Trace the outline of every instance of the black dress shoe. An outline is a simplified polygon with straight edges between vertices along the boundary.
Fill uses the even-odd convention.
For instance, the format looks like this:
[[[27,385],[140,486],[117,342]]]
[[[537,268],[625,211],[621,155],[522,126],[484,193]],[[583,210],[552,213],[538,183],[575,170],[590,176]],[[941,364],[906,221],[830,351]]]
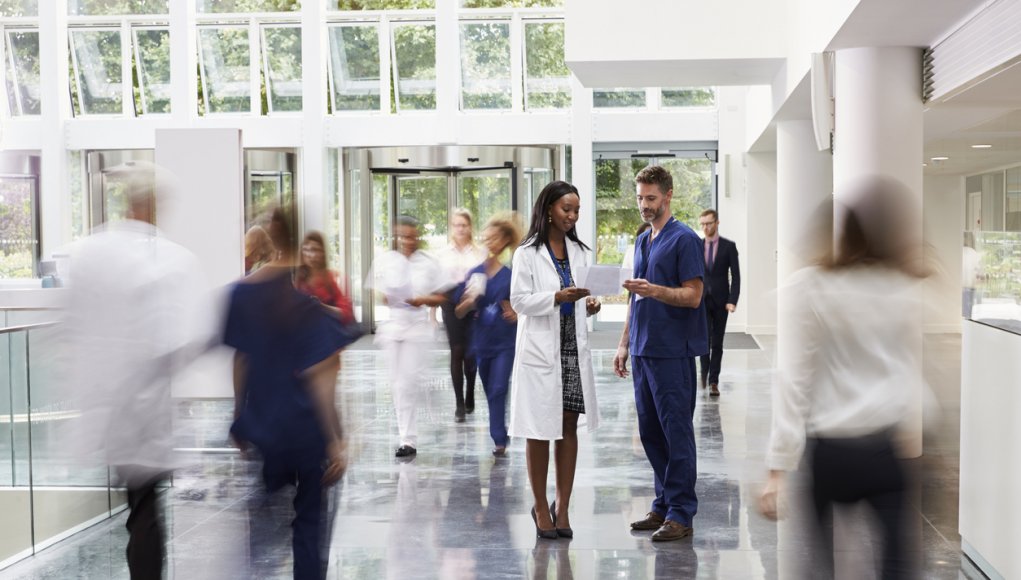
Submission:
[[[472,414],[474,410],[474,404],[472,403],[466,403],[465,408],[465,413],[468,414]]]
[[[720,396],[720,392],[718,389],[718,385],[715,383],[713,383],[709,385],[710,387],[710,391],[709,395],[712,397],[716,397]]]
[[[455,411],[455,423],[465,423],[465,410],[462,408],[460,408]]]
[[[535,523],[537,536],[538,538],[547,539],[556,539],[559,537],[556,529],[546,530],[542,530],[538,525],[536,512],[534,506],[531,510],[531,515]]]
[[[417,448],[407,445],[402,445],[396,450],[395,457],[408,457],[413,456],[417,454]]]
[[[550,506],[551,518],[558,536],[564,538],[573,538],[573,531],[571,527],[564,528],[556,527],[556,504],[554,500]]]

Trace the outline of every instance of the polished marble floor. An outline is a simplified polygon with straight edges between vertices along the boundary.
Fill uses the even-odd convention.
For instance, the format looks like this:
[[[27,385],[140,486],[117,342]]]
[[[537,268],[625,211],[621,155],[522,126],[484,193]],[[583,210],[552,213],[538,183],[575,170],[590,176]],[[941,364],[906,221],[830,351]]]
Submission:
[[[464,424],[455,424],[445,353],[436,349],[424,385],[427,392],[419,417],[420,445],[417,459],[404,463],[395,460],[396,425],[381,352],[361,349],[346,352],[340,388],[342,410],[351,439],[352,465],[336,493],[337,513],[330,559],[329,578],[459,579],[534,578],[580,579],[721,578],[743,579],[812,577],[805,534],[796,515],[779,524],[761,518],[754,506],[765,475],[763,457],[769,431],[773,349],[772,337],[756,337],[761,348],[726,351],[720,399],[711,399],[701,390],[694,418],[697,436],[700,504],[692,539],[653,545],[646,534],[630,533],[627,523],[644,515],[653,494],[652,477],[637,434],[631,384],[612,376],[612,350],[593,351],[603,425],[595,433],[582,433],[572,512],[574,540],[537,541],[532,524],[522,441],[513,441],[508,458],[492,457],[483,395],[478,393],[479,406]],[[267,503],[261,496],[253,464],[227,449],[225,435],[232,407],[228,401],[192,401],[178,406],[179,446],[188,450],[189,467],[178,472],[164,496],[168,537],[168,577],[184,579],[290,577],[288,499],[280,496]],[[926,341],[926,376],[942,409],[927,419],[941,423],[927,436],[925,457],[913,461],[917,475],[911,528],[917,539],[917,556],[926,578],[980,578],[960,552],[957,518],[960,340],[958,335],[932,335]],[[123,513],[0,572],[0,578],[128,578],[123,556],[126,539]],[[837,561],[846,578],[871,578],[872,552],[865,515],[848,509],[845,531],[838,533]],[[275,551],[251,553],[248,539],[255,533],[283,539]]]

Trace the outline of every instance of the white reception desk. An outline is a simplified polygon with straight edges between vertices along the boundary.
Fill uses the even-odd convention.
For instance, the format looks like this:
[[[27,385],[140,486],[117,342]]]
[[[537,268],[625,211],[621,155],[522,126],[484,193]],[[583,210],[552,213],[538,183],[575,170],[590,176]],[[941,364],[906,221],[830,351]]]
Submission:
[[[1021,578],[1021,335],[965,319],[963,323],[962,352],[959,530],[962,538],[962,550],[991,578]]]

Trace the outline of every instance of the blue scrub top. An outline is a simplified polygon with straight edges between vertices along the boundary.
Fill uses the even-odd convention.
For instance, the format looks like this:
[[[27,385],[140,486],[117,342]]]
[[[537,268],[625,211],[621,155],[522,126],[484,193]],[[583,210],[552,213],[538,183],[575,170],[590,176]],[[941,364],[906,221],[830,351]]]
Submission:
[[[346,331],[340,319],[324,308],[317,300],[294,289],[288,269],[281,268],[273,276],[260,282],[239,282],[233,286],[223,336],[223,343],[247,355],[243,398],[240,415],[231,427],[231,433],[257,446],[264,455],[310,453],[322,455],[325,451],[325,441],[313,401],[302,373],[350,343],[355,337]]]
[[[629,349],[632,356],[668,358],[701,356],[708,353],[707,323],[704,303],[695,308],[671,306],[652,298],[637,299],[637,295],[631,295],[629,329]],[[692,229],[672,217],[654,240],[650,240],[651,230],[645,232],[636,240],[633,277],[646,279],[650,283],[676,288],[681,286],[683,281],[703,277],[705,267],[702,241]]]
[[[514,353],[517,324],[506,321],[503,317],[502,301],[510,301],[511,270],[505,266],[499,269],[495,275],[487,280],[485,293],[476,300],[476,310],[472,314],[475,318],[473,332],[473,349],[478,358],[490,358],[508,352]],[[473,274],[487,272],[484,263],[470,270],[465,279],[470,279]],[[459,302],[466,288],[466,283],[462,283],[458,288],[455,301]]]

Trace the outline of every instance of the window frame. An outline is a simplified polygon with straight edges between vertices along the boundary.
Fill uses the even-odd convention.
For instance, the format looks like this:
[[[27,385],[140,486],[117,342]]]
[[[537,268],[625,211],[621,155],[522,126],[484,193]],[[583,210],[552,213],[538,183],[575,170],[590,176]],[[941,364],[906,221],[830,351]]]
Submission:
[[[67,29],[69,50],[71,57],[75,93],[77,94],[79,110],[76,116],[96,118],[114,118],[128,116],[134,117],[134,100],[131,92],[133,88],[131,77],[130,47],[125,43],[124,30],[128,26],[124,21],[119,24],[80,25],[69,25]],[[81,74],[82,70],[78,56],[78,50],[75,40],[75,33],[104,32],[116,33],[120,38],[120,95],[121,103],[120,112],[106,113],[93,113],[88,111],[82,90],[83,80]],[[127,109],[130,102],[131,110]]]
[[[258,24],[254,18],[246,22],[227,21],[223,22],[202,22],[195,25],[197,57],[204,113],[199,117],[218,116],[261,116],[261,105],[260,60],[257,54],[253,57],[253,49],[258,50],[257,38],[260,34],[255,34],[253,40],[253,28],[258,33]],[[239,111],[210,111],[209,98],[210,85],[203,54],[202,30],[220,30],[222,29],[234,29],[245,30],[247,34],[248,54],[248,109]]]
[[[301,23],[284,23],[274,22],[272,23],[260,23],[259,28],[259,47],[261,55],[263,77],[265,81],[266,90],[267,116],[294,116],[301,115],[305,105],[303,95],[303,82],[301,74],[297,80],[299,87],[299,94],[302,98],[302,108],[294,111],[275,111],[273,100],[273,84],[269,56],[269,46],[266,40],[266,31],[270,29],[296,29],[299,33],[299,42],[304,43]]]
[[[558,18],[547,17],[539,18],[525,18],[521,20],[520,41],[522,65],[521,69],[522,99],[523,112],[553,112],[570,111],[573,101],[573,96],[571,86],[571,73],[569,69],[566,77],[545,77],[555,81],[561,78],[565,80],[565,89],[569,101],[567,107],[547,107],[533,108],[528,105],[529,93],[528,82],[529,78],[528,69],[528,40],[527,31],[529,25],[558,24],[565,28],[565,45],[566,43],[566,23],[563,17]],[[565,67],[566,65],[566,46],[564,46],[565,56]]]
[[[401,20],[391,22],[389,28],[389,44],[391,67],[394,91],[394,106],[397,114],[415,114],[435,112],[439,109],[436,105],[430,109],[410,109],[403,110],[401,106],[401,95],[400,84],[401,80],[397,55],[396,36],[398,28],[416,26],[428,28],[432,26],[434,43],[434,70],[432,91],[435,102],[437,99],[439,90],[437,52],[435,46],[437,38],[437,25],[435,19],[431,20]]]
[[[142,53],[138,37],[138,33],[144,31],[166,31],[169,38],[171,31],[169,25],[131,25],[131,32],[132,52],[139,85],[139,101],[138,105],[141,109],[141,114],[135,109],[135,116],[168,116],[172,114],[173,110],[173,103],[171,98],[170,107],[170,111],[164,113],[148,112],[148,100],[146,94],[146,87],[145,68],[141,57]],[[170,86],[172,86],[173,81],[171,68],[171,82]]]
[[[389,70],[384,70],[383,61],[383,52],[380,45],[382,37],[383,22],[376,20],[345,20],[345,21],[326,22],[326,29],[327,71],[328,75],[327,82],[330,98],[331,111],[333,115],[353,115],[377,112],[389,112],[389,106],[384,104],[389,99],[384,97],[384,93],[389,97]],[[363,109],[343,109],[337,107],[336,72],[333,61],[333,30],[341,28],[355,28],[357,27],[375,27],[377,36],[377,89],[379,93],[379,107]]]
[[[464,113],[501,113],[514,112],[516,108],[514,95],[515,75],[514,57],[515,31],[514,23],[521,21],[510,14],[489,18],[471,17],[459,18],[457,23],[458,29],[458,42],[457,77],[459,112]],[[509,96],[509,103],[508,107],[492,108],[465,108],[465,101],[464,54],[463,34],[464,26],[487,24],[506,25],[508,32],[507,38],[508,46],[508,63],[507,92]],[[483,79],[487,81],[497,81],[497,79]]]

